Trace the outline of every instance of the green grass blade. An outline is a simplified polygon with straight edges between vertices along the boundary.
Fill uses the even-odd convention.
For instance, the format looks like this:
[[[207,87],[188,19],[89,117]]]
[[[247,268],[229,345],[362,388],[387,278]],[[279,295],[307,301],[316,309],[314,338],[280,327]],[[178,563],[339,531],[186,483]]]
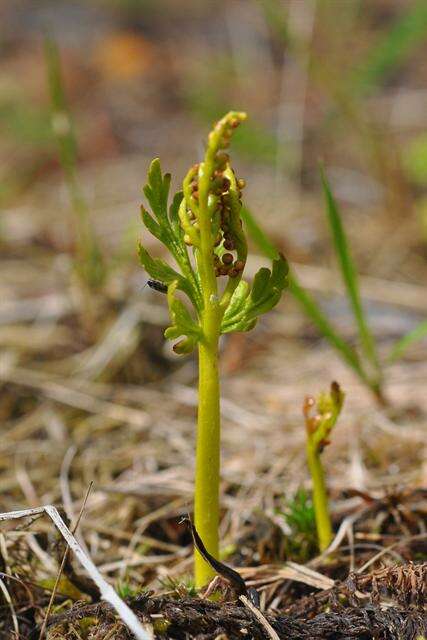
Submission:
[[[58,146],[61,165],[65,173],[68,180],[76,180],[74,175],[77,162],[77,143],[66,99],[63,85],[59,52],[56,42],[52,37],[46,36],[44,42],[44,50],[50,96],[52,115],[52,127]]]
[[[418,341],[427,336],[427,319],[418,325],[411,331],[405,335],[399,340],[394,345],[389,358],[390,362],[394,362],[403,356],[407,349],[414,343]]]
[[[360,378],[366,384],[370,385],[368,378],[362,367],[357,353],[338,333],[325,315],[316,301],[299,283],[292,271],[289,276],[289,291],[300,304],[306,313],[318,330],[334,349],[336,349],[341,356]]]
[[[400,65],[404,63],[417,47],[425,41],[427,34],[427,0],[417,0],[400,16],[384,35],[380,36],[379,40],[372,48],[355,74],[351,76],[350,85],[361,93],[367,92],[394,72]]]
[[[267,257],[272,260],[276,260],[279,258],[279,254],[278,250],[258,223],[250,210],[243,206],[241,210],[241,217],[246,227],[248,234],[256,245],[262,252]]]
[[[361,343],[362,349],[366,357],[373,365],[379,374],[380,372],[380,364],[377,354],[375,341],[368,325],[361,302],[358,280],[358,276],[351,256],[347,239],[342,222],[341,215],[337,204],[333,196],[325,173],[321,166],[321,177],[327,208],[327,213],[333,240],[347,294],[357,326]]]
[[[299,283],[295,275],[291,272],[289,275],[289,291],[302,307],[304,311],[319,331],[330,344],[365,383],[369,384],[368,378],[362,367],[356,352],[338,333],[325,315],[316,301]],[[252,214],[247,208],[243,208],[241,215],[246,227],[248,234],[256,245],[265,255],[271,259],[276,259],[279,255],[278,251],[274,245],[257,222]]]
[[[63,171],[74,215],[74,221],[76,244],[76,270],[82,279],[89,288],[97,288],[104,282],[106,274],[102,253],[98,245],[89,217],[89,209],[80,187],[77,171],[78,147],[71,116],[67,103],[62,77],[59,51],[55,40],[51,36],[46,36],[44,42],[44,52],[51,106],[52,130],[57,143],[59,160]]]

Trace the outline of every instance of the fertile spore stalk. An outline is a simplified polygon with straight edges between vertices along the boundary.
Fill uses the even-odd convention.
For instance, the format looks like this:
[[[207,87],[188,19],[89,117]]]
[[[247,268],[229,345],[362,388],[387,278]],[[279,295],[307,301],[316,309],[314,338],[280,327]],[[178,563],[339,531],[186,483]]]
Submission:
[[[321,393],[316,400],[310,396],[305,399],[303,410],[306,426],[307,439],[306,444],[306,451],[307,461],[313,484],[313,500],[319,548],[322,552],[329,546],[333,538],[333,531],[331,521],[324,469],[321,460],[321,453],[329,442],[329,436],[340,414],[344,400],[344,394],[337,383],[333,382],[329,393]],[[318,411],[312,416],[313,409]]]
[[[244,181],[236,179],[228,154],[224,151],[229,145],[234,129],[247,118],[245,113],[232,111],[225,115],[214,127],[209,136],[204,160],[190,169],[183,181],[183,191],[176,194],[168,210],[170,174],[162,175],[159,160],[153,160],[144,191],[156,220],[142,206],[142,219],[148,230],[168,248],[179,268],[175,270],[162,260],[152,258],[141,244],[139,250],[141,264],[153,279],[167,285],[167,295],[172,325],[164,332],[167,339],[183,338],[172,347],[177,354],[190,353],[197,345],[199,356],[199,398],[196,446],[195,501],[195,526],[208,552],[217,559],[219,552],[218,526],[219,516],[220,427],[220,390],[218,364],[218,347],[220,334],[253,329],[258,317],[276,305],[287,284],[288,266],[283,256],[273,262],[272,270],[261,268],[256,275],[251,288],[242,278],[247,256],[247,245],[241,222],[241,198]],[[196,550],[195,555],[195,579],[198,588],[207,583],[214,575],[213,569]],[[177,295],[179,291],[183,292],[191,303],[192,311]],[[227,278],[224,286],[217,287],[220,276]]]

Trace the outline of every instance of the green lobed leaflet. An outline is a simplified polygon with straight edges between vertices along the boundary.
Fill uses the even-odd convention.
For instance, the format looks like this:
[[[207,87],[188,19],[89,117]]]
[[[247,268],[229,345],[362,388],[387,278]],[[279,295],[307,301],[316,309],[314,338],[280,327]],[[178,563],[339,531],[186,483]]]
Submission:
[[[143,245],[139,243],[139,260],[152,279],[166,285],[171,324],[165,331],[165,338],[173,340],[183,337],[173,348],[179,354],[190,353],[203,337],[201,322],[204,304],[199,274],[190,253],[199,251],[197,223],[197,165],[191,169],[184,182],[184,191],[176,193],[169,207],[170,174],[162,174],[159,160],[155,158],[150,165],[147,183],[143,190],[151,209],[151,214],[142,205],[141,216],[146,229],[166,247],[176,261],[176,268],[172,268],[165,260],[152,257]],[[259,316],[267,312],[277,304],[283,291],[288,285],[288,265],[282,254],[272,263],[272,269],[261,268],[256,275],[251,286],[241,278],[246,260],[247,250],[240,214],[242,206],[240,189],[244,184],[244,180],[237,180],[227,160],[221,159],[224,164],[221,174],[211,179],[211,197],[212,261],[216,276],[228,274],[228,281],[221,303],[221,316],[220,333],[248,331],[254,327]],[[190,308],[178,296],[178,292],[184,293],[191,304]],[[237,253],[236,261],[231,253],[230,249]]]

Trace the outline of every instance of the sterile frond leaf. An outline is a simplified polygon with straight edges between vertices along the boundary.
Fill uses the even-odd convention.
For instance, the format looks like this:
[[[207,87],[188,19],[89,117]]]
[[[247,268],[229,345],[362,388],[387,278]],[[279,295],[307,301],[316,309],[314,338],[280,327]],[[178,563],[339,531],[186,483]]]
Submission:
[[[164,334],[167,339],[175,339],[181,336],[186,336],[188,340],[185,344],[181,341],[181,346],[179,352],[176,344],[173,350],[179,353],[188,353],[189,348],[193,349],[201,334],[200,326],[194,321],[190,313],[184,303],[180,299],[176,297],[176,291],[179,285],[178,281],[174,280],[168,287],[168,299],[169,309],[172,325],[166,329]]]
[[[153,212],[159,222],[166,220],[168,212],[167,209],[168,198],[171,178],[170,174],[166,174],[162,175],[160,163],[159,159],[156,158],[151,162],[148,174],[148,181],[143,190],[146,197],[149,202]]]
[[[221,333],[227,333],[234,331],[248,331],[254,327],[259,316],[267,312],[275,306],[280,299],[282,292],[287,286],[288,282],[287,278],[288,270],[288,266],[286,261],[282,256],[278,259],[273,261],[272,271],[266,268],[261,268],[256,274],[250,293],[247,289],[248,285],[242,281],[236,289],[224,314],[221,326]]]

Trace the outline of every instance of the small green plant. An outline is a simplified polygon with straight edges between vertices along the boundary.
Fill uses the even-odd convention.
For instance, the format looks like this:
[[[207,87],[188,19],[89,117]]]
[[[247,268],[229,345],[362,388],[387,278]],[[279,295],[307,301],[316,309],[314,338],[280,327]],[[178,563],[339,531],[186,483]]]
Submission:
[[[316,401],[313,397],[307,397],[304,403],[303,411],[305,420],[307,437],[306,446],[307,461],[313,484],[313,501],[319,549],[323,551],[328,547],[332,540],[333,534],[329,508],[324,469],[321,460],[321,454],[324,448],[329,442],[330,433],[335,425],[341,411],[344,399],[344,394],[337,383],[333,382],[329,393],[320,393]],[[315,408],[314,416],[312,413]]]
[[[223,117],[209,134],[206,151],[203,161],[191,167],[183,181],[183,190],[175,195],[168,209],[168,200],[171,176],[162,174],[159,160],[154,160],[150,167],[144,192],[154,217],[142,206],[142,219],[145,226],[169,251],[178,266],[177,271],[160,259],[153,259],[141,244],[139,250],[141,264],[152,278],[166,285],[171,325],[165,332],[165,337],[172,340],[182,338],[172,347],[177,354],[188,354],[197,346],[199,358],[199,397],[196,448],[195,501],[195,525],[209,553],[217,559],[219,555],[218,527],[219,517],[220,422],[220,393],[218,363],[218,345],[221,334],[252,329],[260,316],[276,305],[287,283],[288,266],[284,258],[280,256],[273,262],[272,270],[263,268],[257,273],[251,286],[242,279],[247,256],[247,244],[241,221],[241,193],[245,181],[236,179],[226,150],[236,127],[247,118],[245,113],[232,111]],[[196,550],[195,555],[195,578],[197,587],[203,586],[214,574],[212,569]],[[179,296],[181,292],[187,297],[190,307]],[[220,277],[226,278],[224,286],[218,287]]]
[[[64,175],[74,217],[74,228],[76,249],[75,264],[75,270],[83,286],[88,290],[98,289],[104,281],[106,273],[102,255],[89,219],[89,210],[79,183],[77,168],[77,143],[70,112],[66,100],[62,77],[59,52],[55,40],[51,37],[45,37],[44,47],[51,106],[51,128],[57,144],[59,159]]]
[[[159,578],[159,582],[162,588],[167,591],[172,593],[173,596],[179,598],[192,597],[196,597],[198,592],[195,586],[193,575],[182,575],[178,579],[171,576],[167,576],[164,578]]]
[[[287,558],[301,563],[305,563],[316,554],[318,546],[317,541],[315,514],[311,497],[305,489],[301,488],[295,494],[285,505],[278,513],[285,521],[289,531],[285,538],[285,550]]]
[[[119,580],[116,586],[116,590],[119,596],[123,599],[134,598],[140,594],[144,593],[144,588],[140,587],[141,586],[136,587],[132,585],[129,581],[125,580]]]

